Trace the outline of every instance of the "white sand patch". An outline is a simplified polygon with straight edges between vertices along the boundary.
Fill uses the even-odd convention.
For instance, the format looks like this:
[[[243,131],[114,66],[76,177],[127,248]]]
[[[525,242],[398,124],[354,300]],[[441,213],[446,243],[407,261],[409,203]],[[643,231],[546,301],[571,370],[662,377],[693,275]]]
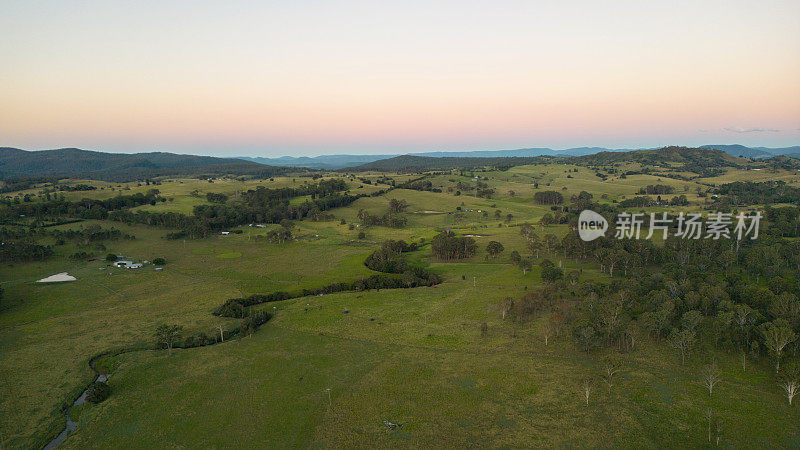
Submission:
[[[66,272],[63,272],[38,280],[37,283],[44,283],[63,282],[76,281],[76,278],[70,275]]]

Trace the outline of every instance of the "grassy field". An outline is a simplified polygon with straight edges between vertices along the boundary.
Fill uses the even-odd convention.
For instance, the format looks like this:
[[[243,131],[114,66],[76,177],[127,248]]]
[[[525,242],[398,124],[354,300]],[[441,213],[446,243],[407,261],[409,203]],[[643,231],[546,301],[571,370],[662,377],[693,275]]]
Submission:
[[[64,426],[60,405],[73,399],[93,378],[87,360],[105,350],[150,343],[158,323],[177,323],[192,331],[233,325],[233,321],[212,316],[211,310],[229,298],[255,293],[312,288],[373,273],[362,264],[365,257],[386,239],[428,240],[446,226],[477,237],[479,255],[457,263],[438,263],[427,246],[411,255],[441,275],[445,281],[435,287],[343,293],[293,299],[263,306],[275,311],[275,318],[252,336],[209,347],[179,350],[170,358],[162,351],[141,351],[113,358],[112,396],[102,403],[81,408],[79,429],[68,437],[65,447],[419,447],[423,446],[558,447],[695,447],[707,445],[707,408],[721,421],[721,445],[732,447],[800,447],[800,413],[786,405],[763,360],[742,371],[736,355],[713,354],[723,370],[723,380],[711,398],[700,383],[700,367],[709,361],[709,351],[695,351],[681,368],[677,351],[646,339],[636,351],[623,355],[623,371],[613,387],[599,381],[602,353],[583,354],[566,333],[545,345],[539,330],[546,317],[516,326],[502,319],[498,305],[505,297],[519,297],[542,282],[537,267],[525,275],[508,261],[511,249],[529,255],[516,225],[536,221],[550,209],[532,203],[534,180],[541,190],[559,190],[567,197],[585,190],[608,201],[633,196],[643,184],[670,184],[696,202],[695,183],[638,174],[605,182],[584,166],[567,176],[568,165],[546,165],[480,173],[497,194],[490,199],[445,192],[459,181],[471,182],[470,175],[438,175],[433,183],[446,189],[441,193],[397,189],[378,197],[367,197],[332,212],[336,220],[298,222],[294,241],[274,245],[258,237],[269,229],[242,227],[242,233],[188,241],[162,239],[168,230],[97,221],[137,237],[133,240],[105,241],[106,249],[88,248],[96,257],[112,252],[137,260],[168,259],[164,270],[156,272],[151,264],[139,270],[106,268],[105,261],[73,262],[67,256],[86,247],[71,243],[56,247],[56,256],[45,263],[0,264],[0,278],[5,294],[0,315],[0,435],[4,448],[41,447]],[[205,192],[234,193],[243,189],[294,185],[290,176],[269,181],[171,180],[155,187],[174,201],[143,207],[184,213],[205,201]],[[406,229],[348,227],[362,209],[382,215],[392,197],[408,201]],[[104,197],[147,190],[149,186],[106,184],[105,189],[67,195]],[[588,279],[604,277],[597,267],[543,254]],[[79,278],[76,282],[53,285],[34,284],[38,279],[64,270]],[[507,249],[499,258],[485,258],[483,249],[490,240],[501,241]],[[588,408],[579,389],[586,376],[597,379]],[[353,192],[372,192],[382,187],[350,180]],[[566,228],[552,225],[539,232],[562,235]],[[383,420],[404,424],[399,430],[387,431]],[[94,221],[60,226],[78,229]],[[394,174],[397,182],[414,177]]]

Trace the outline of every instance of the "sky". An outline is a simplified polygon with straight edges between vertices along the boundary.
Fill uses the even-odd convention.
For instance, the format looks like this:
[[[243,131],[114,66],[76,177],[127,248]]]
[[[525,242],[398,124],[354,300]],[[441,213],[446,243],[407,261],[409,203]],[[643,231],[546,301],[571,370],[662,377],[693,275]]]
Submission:
[[[595,146],[625,148],[734,143],[773,147],[800,145],[800,1],[590,1],[548,0],[436,1],[177,1],[60,1],[2,0],[0,10],[0,145],[29,149],[73,147],[112,152],[164,151],[225,156],[259,156],[392,153]]]

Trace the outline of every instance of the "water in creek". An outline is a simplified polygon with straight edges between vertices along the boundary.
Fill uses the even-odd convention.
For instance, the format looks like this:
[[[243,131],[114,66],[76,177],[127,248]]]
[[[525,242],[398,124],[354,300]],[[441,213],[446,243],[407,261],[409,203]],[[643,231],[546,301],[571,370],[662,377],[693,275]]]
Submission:
[[[65,440],[69,433],[77,429],[77,423],[70,418],[69,413],[69,409],[66,412],[66,424],[64,430],[46,446],[43,448],[46,450],[54,449],[58,446]],[[77,406],[86,402],[86,398],[89,387],[87,387],[77,399],[73,402],[72,407]],[[98,382],[107,382],[109,376],[101,373],[96,380]]]

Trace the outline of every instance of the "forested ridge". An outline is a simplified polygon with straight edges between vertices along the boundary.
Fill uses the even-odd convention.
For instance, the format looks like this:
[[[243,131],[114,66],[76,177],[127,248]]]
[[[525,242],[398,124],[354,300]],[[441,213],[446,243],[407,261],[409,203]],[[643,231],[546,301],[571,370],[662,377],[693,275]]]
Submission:
[[[129,181],[162,176],[207,176],[233,174],[267,177],[286,173],[288,169],[264,165],[238,159],[176,154],[160,152],[131,154],[116,154],[82,150],[74,148],[36,151],[28,151],[12,148],[0,148],[0,179],[6,179],[59,177],[86,178],[115,181]]]
[[[660,149],[619,152],[606,151],[584,156],[565,156],[561,157],[549,156],[523,157],[432,157],[405,155],[372,162],[349,169],[364,171],[370,170],[412,172],[436,170],[467,169],[490,167],[501,169],[528,164],[571,164],[585,166],[612,166],[618,164],[634,162],[672,172],[693,172],[703,176],[713,176],[719,173],[719,169],[727,167],[742,167],[748,160],[737,158],[716,149],[676,147],[665,147]]]

